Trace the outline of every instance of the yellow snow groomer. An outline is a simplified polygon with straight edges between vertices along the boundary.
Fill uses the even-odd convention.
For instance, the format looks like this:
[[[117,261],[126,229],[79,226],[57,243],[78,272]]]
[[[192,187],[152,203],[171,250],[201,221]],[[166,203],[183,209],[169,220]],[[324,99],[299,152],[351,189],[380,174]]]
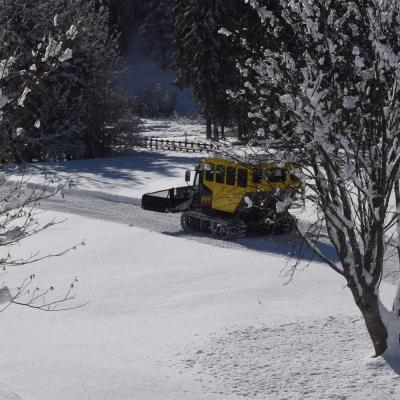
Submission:
[[[294,221],[288,210],[293,202],[302,192],[302,184],[298,176],[301,166],[294,164],[285,164],[281,165],[273,162],[265,162],[249,163],[219,158],[205,158],[196,168],[193,184],[184,187],[174,188],[144,195],[141,200],[143,209],[161,212],[182,212],[181,223],[184,229],[210,233],[223,239],[227,239],[244,236],[248,230],[260,230],[278,233],[284,233],[293,229]],[[190,171],[186,171],[186,182],[190,182]]]

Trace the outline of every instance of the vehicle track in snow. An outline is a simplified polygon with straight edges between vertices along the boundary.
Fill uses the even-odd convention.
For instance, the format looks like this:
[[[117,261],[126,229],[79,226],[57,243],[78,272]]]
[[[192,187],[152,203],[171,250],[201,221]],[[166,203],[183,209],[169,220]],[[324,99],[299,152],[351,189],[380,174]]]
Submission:
[[[48,210],[75,214],[90,218],[114,222],[146,229],[162,233],[176,234],[181,230],[180,225],[180,214],[162,214],[146,211],[141,208],[137,199],[132,199],[132,203],[128,203],[103,199],[95,196],[91,196],[67,193],[63,198],[56,196],[47,200],[42,200],[39,207],[44,210]]]
[[[217,247],[243,249],[273,254],[287,258],[289,267],[292,263],[298,257],[305,262],[316,259],[310,250],[301,249],[302,255],[298,250],[303,247],[300,238],[293,234],[278,236],[270,236],[264,235],[248,237],[239,240],[227,241],[217,239],[204,235],[195,233],[191,234],[183,231],[180,224],[180,214],[164,214],[143,210],[140,206],[140,200],[135,199],[121,198],[117,196],[113,199],[112,195],[107,199],[98,197],[95,193],[91,195],[89,191],[85,193],[71,191],[63,197],[55,196],[47,200],[41,200],[39,209],[67,213],[71,213],[85,217],[118,223],[141,228],[167,235],[179,237],[204,243]],[[385,263],[384,280],[397,285],[399,277],[397,260]],[[332,257],[336,257],[327,243],[324,250]],[[288,267],[288,273],[292,270]]]
[[[118,197],[100,198],[95,193],[90,195],[90,192],[76,192],[72,191],[66,193],[64,197],[58,195],[45,200],[41,200],[39,208],[44,210],[75,214],[80,216],[118,223],[141,228],[164,234],[201,242],[224,248],[247,248],[251,250],[276,253],[287,257],[289,252],[290,243],[293,235],[247,237],[243,239],[230,241],[226,241],[218,239],[199,233],[189,233],[182,230],[180,222],[181,213],[160,213],[144,210],[141,208],[139,199],[131,199]]]

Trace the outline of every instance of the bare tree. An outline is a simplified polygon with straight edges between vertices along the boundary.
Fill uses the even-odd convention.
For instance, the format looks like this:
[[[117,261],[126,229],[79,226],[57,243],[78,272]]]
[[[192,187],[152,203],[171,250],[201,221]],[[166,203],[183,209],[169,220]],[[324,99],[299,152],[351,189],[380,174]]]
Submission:
[[[250,1],[258,11],[265,30],[283,44],[279,49],[265,49],[261,58],[250,59],[241,67],[244,76],[254,73],[257,79],[245,86],[259,99],[253,104],[253,117],[261,119],[272,100],[276,106],[268,111],[281,114],[292,127],[291,133],[281,135],[287,150],[272,153],[277,160],[302,162],[301,178],[307,186],[307,198],[319,209],[321,217],[311,226],[314,231],[323,226],[341,262],[336,263],[320,250],[316,236],[298,226],[300,233],[317,254],[337,273],[343,276],[364,319],[377,356],[383,354],[391,344],[398,347],[399,333],[390,326],[398,321],[400,304],[398,295],[394,301],[395,309],[390,316],[378,299],[387,247],[391,237],[396,235],[396,223],[399,217],[392,200],[393,189],[399,176],[400,164],[399,136],[400,132],[400,3],[389,0],[359,0],[352,2],[341,0],[278,0],[273,8],[263,7],[256,1]],[[290,39],[291,47],[286,41]]]
[[[37,207],[40,202],[63,191],[68,186],[68,181],[54,188],[51,179],[45,179],[44,183],[36,187],[29,185],[29,179],[21,178],[17,181],[7,180],[5,172],[0,172],[0,267],[4,272],[7,268],[21,266],[40,261],[46,258],[60,256],[71,250],[76,248],[76,246],[56,254],[41,255],[37,253],[23,259],[16,259],[12,257],[10,250],[13,245],[54,225],[59,222],[53,220],[43,225],[39,221]],[[34,86],[40,86],[58,67],[62,63],[72,57],[72,50],[66,45],[73,41],[78,29],[74,24],[66,32],[61,34],[56,38],[49,36],[44,37],[41,42],[35,44],[32,48],[36,61],[28,71],[16,68],[18,54],[10,54],[0,61],[0,125],[2,120],[2,113],[7,109],[12,107],[17,110],[23,107],[26,99]],[[51,287],[43,290],[33,286],[35,275],[31,275],[16,288],[11,289],[4,285],[0,289],[0,311],[4,310],[12,303],[42,310],[51,311],[64,309],[61,305],[74,299],[72,290],[77,281],[76,277],[61,298],[47,297],[55,289]],[[57,25],[57,18],[54,18],[54,24]]]
[[[48,259],[62,256],[84,244],[80,243],[57,253],[42,254],[38,252],[23,258],[15,258],[12,254],[12,247],[24,240],[64,221],[53,219],[45,223],[40,222],[41,211],[37,209],[40,203],[58,194],[62,194],[69,184],[68,180],[54,187],[52,179],[47,177],[42,184],[31,185],[28,178],[23,177],[18,180],[14,179],[8,181],[4,173],[0,173],[0,268],[3,272],[12,268],[16,268]],[[77,282],[76,276],[61,296],[54,295],[54,287],[42,289],[34,285],[36,275],[31,274],[18,286],[11,289],[4,284],[0,289],[0,312],[5,310],[12,304],[22,305],[41,310],[50,311],[58,311],[77,307],[64,304],[74,301],[73,289]]]

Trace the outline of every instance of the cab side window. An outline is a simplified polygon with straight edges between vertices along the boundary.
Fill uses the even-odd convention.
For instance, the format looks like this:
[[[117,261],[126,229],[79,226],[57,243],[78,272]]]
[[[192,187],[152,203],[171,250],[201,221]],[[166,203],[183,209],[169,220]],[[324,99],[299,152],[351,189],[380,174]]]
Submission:
[[[259,169],[258,167],[253,169],[253,183],[261,183],[262,181],[263,176],[263,172],[260,167]]]
[[[248,181],[248,171],[245,169],[238,169],[238,186],[243,188],[247,187]]]
[[[293,172],[292,173],[291,171],[290,176],[291,181],[296,182],[300,182],[300,178]]]
[[[214,181],[215,167],[213,164],[207,164],[206,166],[205,179],[210,182]]]
[[[216,170],[216,183],[218,183],[223,184],[225,181],[225,167],[221,165],[217,165]]]
[[[268,176],[268,181],[271,182],[285,182],[286,180],[286,173],[284,169],[279,168],[275,168],[275,169],[269,171]]]
[[[234,167],[227,167],[227,173],[226,180],[226,184],[229,185],[233,186],[236,185],[236,168]]]

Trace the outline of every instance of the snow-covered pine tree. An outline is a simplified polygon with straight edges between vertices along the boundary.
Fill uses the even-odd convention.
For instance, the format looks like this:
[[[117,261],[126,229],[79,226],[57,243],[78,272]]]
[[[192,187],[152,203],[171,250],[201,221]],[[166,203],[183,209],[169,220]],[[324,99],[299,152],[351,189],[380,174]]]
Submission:
[[[64,34],[60,31],[57,38],[50,34],[37,37],[38,42],[19,43],[18,31],[7,25],[0,33],[0,39],[4,39],[0,62],[0,129],[4,124],[4,115],[9,113],[17,105],[17,110],[24,111],[25,105],[33,91],[44,84],[49,76],[57,70],[64,62],[72,57],[72,49],[66,46],[74,43],[70,32],[77,32],[77,25],[72,25]],[[35,208],[40,201],[50,197],[64,189],[68,182],[61,184],[57,188],[51,187],[52,181],[45,178],[42,186],[35,189],[27,189],[29,179],[21,178],[16,181],[7,182],[7,177],[4,172],[0,172],[0,184],[2,188],[0,198],[0,247],[3,251],[0,260],[0,269],[4,272],[9,268],[18,267],[51,257],[61,256],[71,249],[59,253],[40,256],[39,254],[17,259],[12,256],[12,247],[18,244],[24,239],[41,232],[57,223],[53,220],[43,224],[39,221]],[[74,299],[72,289],[77,281],[75,277],[66,294],[59,298],[50,295],[55,288],[51,287],[43,289],[31,287],[35,279],[35,275],[30,275],[16,288],[10,289],[3,283],[0,288],[0,313],[12,304],[16,304],[47,311],[60,310],[59,306]],[[29,70],[21,69],[19,57],[23,58],[27,54],[33,54],[35,62],[31,64]],[[9,49],[14,43],[20,44],[12,54]],[[1,149],[1,156],[8,157],[8,153]],[[15,43],[6,42],[12,37]],[[31,51],[25,52],[30,45]],[[9,161],[2,158],[2,162]],[[3,6],[11,5],[3,3]]]
[[[8,102],[7,106],[3,108],[0,126],[0,135],[6,146],[7,154],[3,154],[3,161],[21,161],[26,157],[31,158],[31,144],[35,139],[35,130],[40,125],[40,121],[37,117],[38,105],[37,97],[42,94],[52,76],[57,73],[63,63],[70,59],[72,52],[70,48],[66,54],[61,55],[59,51],[73,44],[72,29],[78,30],[73,23],[63,29],[56,23],[55,14],[45,13],[50,6],[49,2],[44,1],[39,3],[21,2],[16,3],[9,0],[1,0],[0,9],[0,35],[4,44],[0,50],[0,59],[13,59],[12,67],[8,74],[1,81],[1,91],[9,98],[18,100]],[[22,87],[30,95],[22,97],[18,94]],[[41,96],[42,101],[46,101],[46,96]]]
[[[174,68],[177,72],[177,76],[176,83],[179,88],[191,87],[196,81],[198,76],[201,71],[200,65],[194,65],[195,56],[200,42],[199,29],[197,25],[199,10],[199,2],[195,1],[176,0],[173,10],[174,24],[175,28],[174,33],[174,45],[173,64]],[[209,140],[211,137],[212,131],[210,110],[208,109],[208,105],[200,102],[199,94],[197,92],[197,87],[193,85],[194,98],[200,104],[201,110],[206,119],[207,130],[206,135]]]
[[[174,12],[175,25],[174,58],[174,65],[177,70],[177,85],[182,88],[192,86],[194,97],[206,119],[207,129],[207,138],[211,138],[212,132],[212,123],[214,127],[214,138],[218,139],[218,130],[222,120],[226,120],[229,113],[225,82],[229,74],[227,68],[229,61],[228,52],[223,48],[224,37],[218,33],[221,25],[218,20],[221,15],[221,2],[207,1],[196,1],[187,2],[178,0],[175,5]]]
[[[161,60],[161,66],[163,70],[169,67],[173,41],[173,21],[172,16],[173,0],[149,0],[145,7],[145,17],[139,31],[140,39],[140,48],[142,53],[158,61]]]
[[[317,253],[334,271],[343,276],[363,316],[377,356],[383,354],[389,347],[399,352],[399,296],[395,300],[394,312],[389,312],[380,302],[379,294],[389,237],[396,233],[395,226],[400,214],[393,210],[392,193],[400,172],[400,149],[399,145],[400,127],[400,3],[387,0],[362,0],[355,2],[340,0],[280,1],[278,14],[267,6],[262,8],[257,1],[251,1],[259,13],[266,34],[275,39],[276,44],[266,48],[261,58],[249,60],[241,68],[245,77],[250,70],[256,74],[257,87],[252,89],[258,100],[254,105],[254,115],[261,118],[268,113],[269,98],[273,97],[282,114],[288,117],[294,128],[290,135],[282,135],[287,144],[293,144],[291,151],[273,155],[280,160],[301,161],[309,200],[317,206],[320,218],[310,229],[325,227],[330,241],[337,252],[340,262],[336,264],[319,249],[318,235],[311,235],[298,227],[304,238]],[[281,36],[286,31],[293,32],[289,37]]]
[[[224,70],[223,88],[225,97],[228,88],[231,95],[228,100],[229,108],[229,123],[237,125],[238,137],[241,141],[248,140],[256,129],[256,124],[249,118],[250,106],[253,94],[243,86],[245,82],[250,82],[256,77],[250,72],[245,80],[237,68],[237,64],[245,63],[249,59],[261,53],[264,44],[267,40],[262,29],[260,29],[259,18],[255,10],[247,3],[242,0],[219,0],[216,5],[218,12],[218,20],[221,27],[219,33],[226,38],[220,39],[224,52],[225,67]]]
[[[211,138],[212,130],[214,124],[214,138],[218,139],[219,135],[218,128],[223,135],[225,125],[238,125],[239,139],[245,139],[252,125],[248,117],[249,110],[246,96],[250,94],[243,90],[240,95],[234,98],[227,95],[228,89],[237,92],[244,81],[236,67],[237,63],[246,60],[257,52],[264,40],[263,35],[257,23],[258,18],[257,14],[251,6],[241,0],[193,1],[179,1],[175,2],[174,15],[175,21],[174,64],[178,74],[177,83],[179,87],[192,87],[195,99],[198,103],[207,123],[207,137]],[[254,48],[243,46],[241,41],[243,37],[251,39]]]
[[[11,150],[9,159],[19,162],[37,159],[57,159],[100,156],[108,152],[113,138],[108,127],[117,121],[125,106],[115,107],[116,102],[125,103],[124,95],[118,96],[115,82],[117,73],[121,68],[118,35],[110,29],[109,9],[97,1],[71,0],[67,2],[60,0],[55,1],[41,0],[37,2],[21,1],[16,5],[9,0],[0,0],[4,3],[0,13],[0,30],[6,37],[5,42],[10,45],[1,49],[9,55],[17,54],[18,70],[29,71],[35,60],[42,52],[37,48],[33,54],[29,45],[49,35],[56,38],[70,27],[73,21],[81,27],[75,32],[70,32],[68,40],[74,39],[71,47],[75,57],[65,61],[61,67],[52,72],[40,86],[34,85],[22,110],[17,103],[4,112],[1,137],[8,143]],[[15,75],[9,81],[8,86],[16,85],[27,76]],[[118,112],[110,112],[116,108]]]
[[[139,16],[141,16],[141,10],[143,6],[143,0],[108,0],[108,7],[110,11],[110,28],[116,28],[119,33],[121,34],[120,39],[121,46],[125,51],[128,47],[130,42],[131,32],[132,25],[134,24]]]

